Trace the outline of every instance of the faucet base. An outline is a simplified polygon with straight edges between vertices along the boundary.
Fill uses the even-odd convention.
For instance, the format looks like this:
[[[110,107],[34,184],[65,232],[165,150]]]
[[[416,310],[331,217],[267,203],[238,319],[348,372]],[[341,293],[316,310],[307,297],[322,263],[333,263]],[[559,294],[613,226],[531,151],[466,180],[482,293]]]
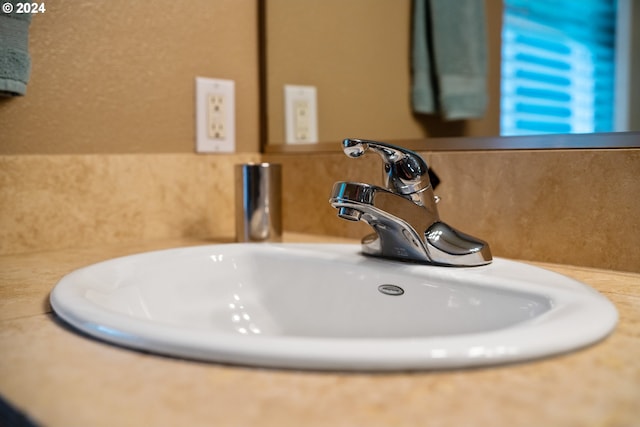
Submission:
[[[461,232],[443,222],[435,222],[425,233],[426,246],[404,231],[400,233],[381,233],[373,226],[376,233],[369,234],[362,239],[362,253],[369,256],[440,266],[455,267],[472,267],[486,265],[492,263],[492,255],[488,244],[482,240]]]
[[[482,240],[461,232],[443,222],[439,221],[432,224],[425,232],[425,238],[427,250],[434,263],[441,265],[467,267],[485,265],[491,263],[492,259],[492,255],[488,243]]]

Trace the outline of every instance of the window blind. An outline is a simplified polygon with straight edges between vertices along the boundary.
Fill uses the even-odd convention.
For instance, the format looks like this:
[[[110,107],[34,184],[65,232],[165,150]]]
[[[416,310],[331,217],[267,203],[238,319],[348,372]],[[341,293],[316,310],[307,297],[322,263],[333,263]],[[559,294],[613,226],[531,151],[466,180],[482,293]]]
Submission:
[[[501,118],[501,135],[518,135],[546,133],[580,133],[613,131],[614,122],[615,31],[616,13],[616,0],[504,0],[504,13],[502,37]]]

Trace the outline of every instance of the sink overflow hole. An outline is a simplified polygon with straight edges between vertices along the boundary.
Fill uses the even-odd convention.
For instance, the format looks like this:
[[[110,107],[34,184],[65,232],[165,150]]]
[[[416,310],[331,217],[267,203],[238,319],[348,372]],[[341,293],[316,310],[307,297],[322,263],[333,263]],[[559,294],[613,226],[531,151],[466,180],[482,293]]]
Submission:
[[[399,296],[404,294],[404,290],[400,287],[395,285],[389,284],[383,284],[378,287],[378,290],[382,293],[386,295],[395,296]]]

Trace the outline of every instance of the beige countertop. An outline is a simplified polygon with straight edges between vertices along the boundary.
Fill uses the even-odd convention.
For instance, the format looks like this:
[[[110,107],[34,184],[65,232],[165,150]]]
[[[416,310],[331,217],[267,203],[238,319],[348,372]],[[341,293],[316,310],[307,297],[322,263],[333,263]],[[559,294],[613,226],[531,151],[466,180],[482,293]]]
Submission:
[[[640,275],[620,272],[547,264],[536,264],[584,282],[607,296],[618,307],[620,321],[614,333],[602,342],[572,353],[526,363],[477,369],[380,374],[329,373],[260,369],[189,361],[143,353],[117,347],[81,335],[58,321],[48,304],[49,292],[63,275],[77,268],[109,258],[155,249],[211,243],[203,240],[168,241],[0,256],[0,396],[14,408],[25,414],[38,425],[49,426],[361,426],[640,426]],[[327,241],[318,237],[288,234],[287,241]]]

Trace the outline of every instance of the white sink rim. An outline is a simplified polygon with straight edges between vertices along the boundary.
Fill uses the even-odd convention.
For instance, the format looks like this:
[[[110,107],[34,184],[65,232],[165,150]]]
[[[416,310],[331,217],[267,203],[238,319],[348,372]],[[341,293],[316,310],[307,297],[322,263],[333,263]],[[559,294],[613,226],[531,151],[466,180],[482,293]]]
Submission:
[[[216,334],[210,331],[156,323],[137,318],[124,316],[99,306],[84,295],[94,285],[87,282],[86,275],[127,262],[201,251],[215,253],[228,253],[234,250],[261,253],[272,251],[309,251],[310,256],[359,262],[372,260],[361,255],[359,245],[340,244],[257,244],[242,243],[198,246],[149,252],[109,260],[79,269],[62,278],[51,293],[51,305],[58,316],[77,329],[101,340],[127,347],[160,354],[214,362],[267,367],[324,370],[375,371],[453,368],[511,363],[568,352],[594,343],[606,337],[615,327],[618,317],[616,309],[611,302],[591,288],[573,279],[530,265],[498,258],[488,266],[464,268],[426,266],[381,260],[375,262],[388,263],[389,267],[398,266],[412,274],[472,279],[481,285],[488,280],[499,282],[498,288],[504,286],[542,296],[552,301],[551,310],[532,320],[491,332],[419,338],[341,338]]]

